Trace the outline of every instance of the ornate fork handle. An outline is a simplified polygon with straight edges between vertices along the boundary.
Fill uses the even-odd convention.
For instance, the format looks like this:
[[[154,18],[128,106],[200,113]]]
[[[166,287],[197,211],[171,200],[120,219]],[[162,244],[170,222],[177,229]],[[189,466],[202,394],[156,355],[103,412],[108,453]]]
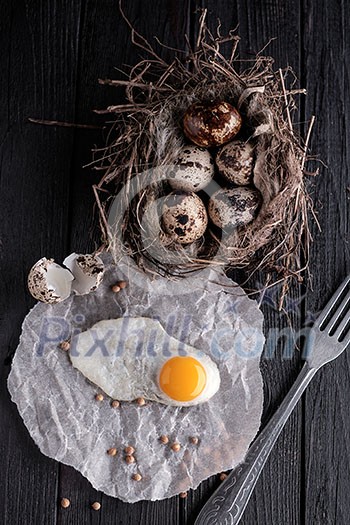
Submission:
[[[275,443],[293,410],[300,399],[303,393],[318,369],[310,367],[305,363],[292,387],[275,413],[249,449],[245,460],[237,469],[233,470],[227,478],[214,493],[210,499],[204,506],[195,521],[195,525],[236,525],[240,520],[268,457]]]

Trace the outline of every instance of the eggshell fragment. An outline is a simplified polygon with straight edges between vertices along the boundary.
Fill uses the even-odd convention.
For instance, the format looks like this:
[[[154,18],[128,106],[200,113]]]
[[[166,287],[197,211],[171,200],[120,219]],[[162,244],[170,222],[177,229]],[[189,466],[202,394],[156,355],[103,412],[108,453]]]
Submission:
[[[254,147],[251,142],[237,141],[232,141],[221,148],[216,157],[216,164],[221,175],[228,181],[239,186],[244,186],[252,183],[253,175],[253,157]]]
[[[28,277],[28,287],[29,291],[34,298],[42,302],[50,304],[55,304],[65,300],[70,296],[71,292],[72,282],[74,278],[72,274],[69,270],[63,268],[59,265],[55,263],[53,259],[41,258],[30,270]]]
[[[162,218],[164,227],[168,234],[170,234],[175,241],[181,244],[188,244],[193,242],[200,238],[204,233],[206,229],[208,221],[206,209],[201,199],[194,193],[178,191],[174,191],[167,196],[164,201]]]
[[[182,150],[179,155],[173,168],[169,173],[169,183],[172,188],[186,191],[195,192],[200,191],[210,183],[214,175],[214,161],[209,151],[194,145],[186,145]]]
[[[72,290],[78,295],[84,295],[96,290],[101,282],[104,274],[104,265],[101,259],[97,256],[86,254],[79,254],[73,253],[65,259],[63,263],[72,273],[74,277],[74,280],[72,284]]]
[[[248,224],[256,217],[257,211],[261,203],[261,195],[258,190],[244,187],[229,189],[221,189],[214,193],[209,202],[208,211],[211,219],[215,225],[223,229],[229,229]]]
[[[242,123],[242,119],[237,109],[227,102],[223,101],[218,101],[214,102],[198,102],[191,105],[185,113],[183,122],[184,132],[190,141],[200,146],[206,147],[217,146],[221,145],[231,140],[240,130]]]

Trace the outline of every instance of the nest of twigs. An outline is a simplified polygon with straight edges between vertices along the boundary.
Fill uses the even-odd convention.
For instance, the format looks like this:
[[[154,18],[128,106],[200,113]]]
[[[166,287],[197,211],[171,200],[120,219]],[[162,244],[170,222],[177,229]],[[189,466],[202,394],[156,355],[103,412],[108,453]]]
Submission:
[[[295,77],[290,69],[274,71],[272,58],[260,54],[253,60],[242,60],[237,57],[238,36],[233,33],[222,37],[219,26],[216,36],[211,33],[206,24],[206,11],[200,16],[199,33],[195,47],[184,52],[175,49],[172,63],[165,62],[130,24],[132,41],[149,55],[131,69],[126,80],[104,80],[99,82],[125,88],[127,103],[104,109],[114,120],[108,143],[97,166],[105,172],[100,183],[95,187],[105,244],[116,260],[127,252],[143,269],[169,276],[184,274],[210,264],[245,269],[250,273],[260,269],[277,272],[277,279],[288,279],[293,276],[299,276],[307,264],[309,243],[308,212],[312,207],[304,184],[304,167],[313,118],[304,143],[293,128],[292,115],[296,107],[294,97],[305,90],[294,89]],[[226,100],[239,109],[245,123],[244,137],[255,143],[254,184],[262,193],[263,203],[256,219],[225,239],[210,226],[203,239],[191,246],[172,245],[162,241],[162,231],[152,223],[157,207],[150,214],[150,203],[156,203],[169,189],[163,175],[169,165],[175,162],[179,151],[186,141],[182,128],[182,119],[187,108],[196,101],[211,101],[216,99]],[[110,213],[111,204],[114,209],[112,220]]]

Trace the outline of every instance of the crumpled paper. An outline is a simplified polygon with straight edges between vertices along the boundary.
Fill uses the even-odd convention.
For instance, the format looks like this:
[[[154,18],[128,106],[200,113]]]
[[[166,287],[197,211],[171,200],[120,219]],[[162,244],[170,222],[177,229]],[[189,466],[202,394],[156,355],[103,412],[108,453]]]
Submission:
[[[206,269],[174,282],[159,276],[149,277],[125,260],[114,266],[109,255],[103,255],[106,271],[104,279],[97,291],[85,296],[73,296],[58,305],[37,304],[26,317],[8,381],[9,391],[33,439],[44,454],[79,470],[96,489],[127,502],[167,498],[197,486],[211,475],[233,468],[243,460],[249,445],[259,429],[263,403],[263,387],[259,364],[264,338],[262,331],[263,317],[255,301],[250,299],[220,270]],[[58,347],[60,342],[104,319],[114,319],[122,316],[158,318],[169,335],[209,354],[220,370],[221,382],[219,391],[206,403],[189,407],[177,407],[151,402],[141,407],[134,403],[122,402],[120,408],[113,408],[107,396],[101,403],[94,399],[99,390],[73,367],[67,354]],[[124,460],[123,448],[128,445],[134,446],[136,462],[129,466]],[[111,292],[111,285],[122,279],[128,280],[128,287],[118,293]],[[174,452],[169,446],[174,440],[181,444],[180,452]],[[170,443],[164,446],[158,438],[163,434],[169,436]],[[112,457],[105,452],[112,447],[118,448],[118,456]],[[138,471],[142,476],[142,481],[134,481],[131,476]],[[190,437],[199,437],[198,445],[191,444]]]

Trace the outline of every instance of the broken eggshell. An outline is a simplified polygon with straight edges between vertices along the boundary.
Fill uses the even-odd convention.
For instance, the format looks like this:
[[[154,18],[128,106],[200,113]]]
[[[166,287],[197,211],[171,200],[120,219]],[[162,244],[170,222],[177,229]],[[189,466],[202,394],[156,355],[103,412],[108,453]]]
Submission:
[[[81,254],[71,253],[62,263],[70,270],[74,277],[72,284],[72,290],[78,295],[84,295],[94,291],[97,289],[102,280],[104,272],[104,265],[101,259],[97,256],[89,254]]]
[[[34,298],[40,301],[50,304],[55,304],[65,300],[70,296],[72,283],[74,278],[71,272],[67,269],[62,268],[61,266],[55,263],[53,259],[41,258],[30,270],[28,277],[28,287],[29,291]]]
[[[78,254],[73,253],[64,260],[64,265],[68,268],[64,268],[50,259],[42,258],[31,269],[28,276],[28,287],[29,291],[34,298],[42,302],[50,304],[55,304],[63,301],[69,297],[73,291],[78,295],[84,295],[96,290],[102,280],[104,271],[104,265],[102,261],[98,256]]]

